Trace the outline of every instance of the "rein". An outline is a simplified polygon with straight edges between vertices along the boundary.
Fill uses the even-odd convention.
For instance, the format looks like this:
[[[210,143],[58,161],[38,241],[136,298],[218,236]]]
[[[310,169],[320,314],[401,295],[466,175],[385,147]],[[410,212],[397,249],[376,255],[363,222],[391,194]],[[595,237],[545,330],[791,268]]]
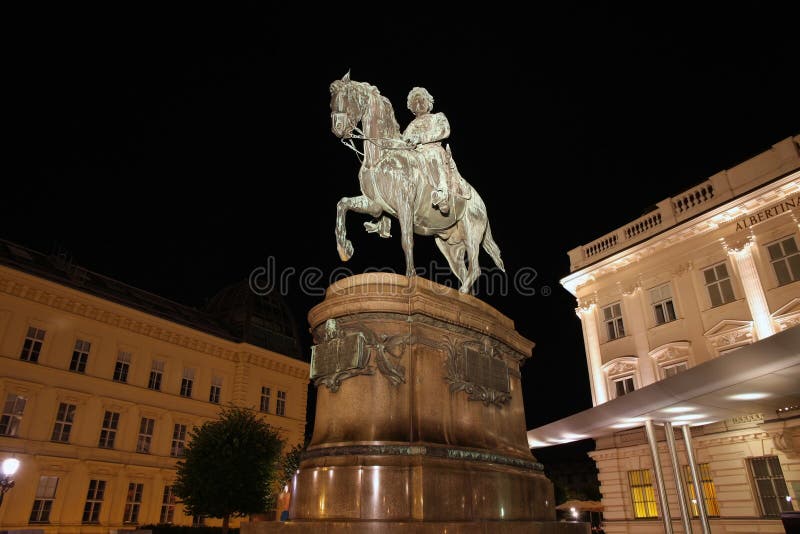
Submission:
[[[358,150],[353,143],[353,139],[357,139],[368,142],[383,150],[414,150],[416,146],[406,144],[402,141],[396,138],[376,137],[368,137],[364,135],[362,130],[357,125],[353,130],[358,133],[346,139],[341,137],[340,142],[355,152],[360,163],[363,163],[364,152]],[[381,141],[388,141],[398,143],[404,143],[400,146],[390,146],[383,143],[378,143]]]

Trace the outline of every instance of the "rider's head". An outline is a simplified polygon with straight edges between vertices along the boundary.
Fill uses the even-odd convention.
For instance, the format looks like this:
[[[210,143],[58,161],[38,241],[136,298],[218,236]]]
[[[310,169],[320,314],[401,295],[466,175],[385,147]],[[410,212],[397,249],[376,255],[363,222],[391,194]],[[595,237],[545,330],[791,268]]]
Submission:
[[[419,87],[414,87],[409,93],[407,99],[407,107],[414,115],[418,115],[430,112],[433,107],[434,100],[432,96],[425,88]]]

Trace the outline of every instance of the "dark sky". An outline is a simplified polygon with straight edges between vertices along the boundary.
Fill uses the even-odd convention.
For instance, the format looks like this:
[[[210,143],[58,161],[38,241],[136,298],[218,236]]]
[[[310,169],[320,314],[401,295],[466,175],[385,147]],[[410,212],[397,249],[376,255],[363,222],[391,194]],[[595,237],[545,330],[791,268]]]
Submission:
[[[335,3],[325,11],[307,6],[272,8],[265,3],[234,6],[163,3],[39,9],[9,21],[22,36],[6,54],[5,78],[9,166],[4,171],[1,237],[41,251],[67,250],[85,267],[193,306],[274,258],[277,271],[319,269],[324,278],[313,287],[321,292],[337,266],[356,274],[371,266],[405,271],[399,239],[381,240],[362,231],[363,216],[351,214],[347,228],[357,251],[350,263],[339,262],[333,235],[336,203],[340,197],[358,195],[357,160],[330,132],[328,85],[349,69],[354,80],[370,82],[392,101],[401,128],[413,117],[405,107],[406,94],[412,86],[426,86],[452,125],[450,144],[462,174],[482,196],[511,281],[519,270],[535,270],[534,295],[485,291],[477,295],[513,319],[519,331],[538,344],[523,370],[527,424],[530,429],[591,406],[581,331],[573,299],[558,283],[569,271],[567,252],[637,217],[650,206],[799,132],[797,19],[779,6],[718,4],[704,12],[648,6],[647,10],[567,9],[516,8],[500,13],[432,13],[427,5],[396,4],[397,15],[368,12],[380,3]],[[307,312],[322,296],[303,294],[295,276],[286,297],[304,330]],[[445,265],[431,238],[416,239],[417,266]],[[482,252],[481,265],[492,266]]]

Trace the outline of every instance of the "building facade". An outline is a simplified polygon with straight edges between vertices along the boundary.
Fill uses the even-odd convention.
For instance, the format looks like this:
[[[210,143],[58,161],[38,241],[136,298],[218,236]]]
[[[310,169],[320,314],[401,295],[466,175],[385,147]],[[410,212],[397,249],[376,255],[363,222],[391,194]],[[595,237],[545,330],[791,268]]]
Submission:
[[[115,529],[133,529],[140,525],[166,523],[189,525],[201,519],[186,516],[172,493],[176,467],[192,429],[216,418],[223,404],[254,408],[284,438],[287,448],[304,442],[308,369],[286,319],[287,309],[275,300],[264,301],[237,285],[222,291],[204,311],[183,306],[70,264],[63,257],[46,255],[6,242],[0,242],[0,398],[4,405],[0,420],[0,460],[15,456],[21,463],[13,488],[5,494],[0,511],[0,529],[40,529],[46,532],[106,533]]]
[[[800,136],[780,141],[768,150],[677,195],[659,202],[656,208],[624,226],[570,251],[571,272],[561,284],[577,298],[594,407],[601,405],[790,328],[800,328],[800,262]],[[775,413],[752,413],[709,424],[697,413],[674,414],[676,423],[691,423],[698,475],[701,479],[712,532],[783,532],[780,512],[796,509],[800,491],[800,416],[795,405]],[[663,532],[651,451],[641,421],[618,425],[616,433],[596,439],[596,450],[589,453],[598,466],[607,533],[636,533]],[[676,446],[683,471],[677,479],[668,467],[662,471],[672,518],[681,510],[678,485],[683,488],[689,514],[699,515],[685,448],[681,441]],[[665,467],[671,464],[663,430],[658,428],[658,452]]]

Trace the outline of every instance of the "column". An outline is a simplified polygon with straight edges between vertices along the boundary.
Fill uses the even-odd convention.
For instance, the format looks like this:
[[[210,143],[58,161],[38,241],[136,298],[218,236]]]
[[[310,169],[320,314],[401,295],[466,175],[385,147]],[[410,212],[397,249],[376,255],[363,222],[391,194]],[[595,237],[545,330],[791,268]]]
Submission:
[[[653,422],[648,419],[645,423],[645,428],[648,442],[652,458],[654,475],[656,479],[656,487],[659,500],[664,530],[665,534],[673,534],[671,519],[667,498],[665,485],[659,457],[656,437]]]
[[[706,508],[705,498],[701,481],[699,475],[692,445],[691,437],[691,433],[689,425],[681,425],[686,449],[687,457],[689,464],[696,496],[700,520],[702,528],[703,534],[711,534],[711,531]]]
[[[728,251],[735,261],[745,294],[746,301],[750,310],[754,325],[754,332],[756,340],[763,339],[775,333],[765,294],[760,281],[751,248],[753,243],[746,241],[738,248],[730,248]]]
[[[647,329],[646,316],[647,310],[643,308],[642,299],[642,289],[637,285],[631,292],[623,293],[625,304],[624,308],[627,313],[623,317],[625,324],[627,333],[632,336],[636,350],[636,354],[639,360],[638,367],[639,375],[641,382],[637,387],[643,387],[653,383],[657,380],[655,374],[652,360],[649,356],[649,342],[647,336]]]
[[[664,422],[664,430],[670,458],[673,468],[678,499],[681,511],[681,517],[685,534],[692,534],[691,517],[685,493],[684,479],[677,453],[672,425],[668,422]]]
[[[581,320],[584,342],[586,353],[593,404],[595,406],[609,401],[605,377],[602,368],[602,358],[600,348],[596,317],[594,312],[596,305],[591,303],[588,307],[580,307],[576,308],[576,313]]]

